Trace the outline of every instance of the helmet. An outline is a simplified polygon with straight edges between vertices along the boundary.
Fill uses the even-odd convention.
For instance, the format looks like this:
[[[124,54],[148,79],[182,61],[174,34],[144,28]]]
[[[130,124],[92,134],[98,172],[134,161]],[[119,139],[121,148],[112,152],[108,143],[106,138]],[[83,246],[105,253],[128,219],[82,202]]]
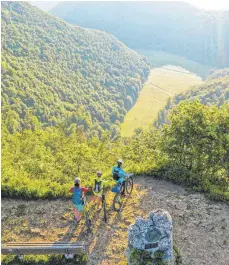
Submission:
[[[97,176],[101,176],[102,174],[102,172],[101,171],[97,171]]]
[[[77,178],[77,176],[74,180],[75,185],[76,184],[80,184],[80,178]]]
[[[124,162],[120,159],[117,161],[118,165],[122,165],[123,163]]]

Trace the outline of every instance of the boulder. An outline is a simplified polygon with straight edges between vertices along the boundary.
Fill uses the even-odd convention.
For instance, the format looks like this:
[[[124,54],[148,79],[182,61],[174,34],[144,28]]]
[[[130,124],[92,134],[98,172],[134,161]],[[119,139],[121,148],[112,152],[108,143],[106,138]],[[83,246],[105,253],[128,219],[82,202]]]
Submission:
[[[133,261],[133,256],[137,253],[143,260],[146,256],[149,263],[149,257],[151,257],[152,261],[159,258],[164,262],[168,264],[173,264],[173,252],[172,219],[170,215],[166,210],[158,209],[150,212],[148,219],[144,219],[140,217],[137,217],[135,224],[129,226],[128,233],[128,247],[126,253],[128,260],[128,264],[132,265],[137,263]]]

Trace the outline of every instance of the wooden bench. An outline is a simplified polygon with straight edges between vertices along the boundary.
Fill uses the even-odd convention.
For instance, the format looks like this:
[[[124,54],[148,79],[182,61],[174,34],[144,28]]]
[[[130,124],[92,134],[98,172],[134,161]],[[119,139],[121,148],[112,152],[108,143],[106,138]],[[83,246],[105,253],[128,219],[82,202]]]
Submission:
[[[67,242],[69,243],[63,242],[52,243],[48,242],[11,242],[13,243],[8,243],[2,246],[1,250],[3,255],[11,254],[13,255],[17,255],[21,260],[23,257],[23,255],[30,254],[38,255],[55,254],[64,254],[67,259],[73,258],[75,254],[84,253],[88,252],[87,251],[87,245],[83,242]]]

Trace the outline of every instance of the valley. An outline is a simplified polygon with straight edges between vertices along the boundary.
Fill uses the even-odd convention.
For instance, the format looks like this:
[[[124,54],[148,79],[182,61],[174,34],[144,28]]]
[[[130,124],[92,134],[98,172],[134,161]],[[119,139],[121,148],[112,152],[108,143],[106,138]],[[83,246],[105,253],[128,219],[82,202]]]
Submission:
[[[168,65],[164,65],[166,66],[151,69],[149,77],[140,93],[136,103],[128,112],[125,117],[124,121],[121,125],[121,136],[126,137],[133,135],[135,129],[139,127],[145,128],[154,122],[157,117],[159,111],[164,108],[168,99],[175,96],[175,94],[183,92],[188,90],[193,86],[202,84],[203,82],[201,77],[194,74],[188,71],[181,67],[174,66]]]
[[[183,68],[205,79],[209,73],[209,69],[210,70],[215,67],[208,65],[199,63],[195,61],[185,58],[185,57],[166,52],[162,51],[154,50],[150,50],[136,49],[137,52],[142,55],[146,56],[149,62],[153,68],[164,67],[162,66],[168,65],[172,65]]]
[[[54,6],[40,2],[32,4],[27,2],[3,1],[1,5],[2,32],[1,118],[1,148],[2,242],[63,242],[86,241],[90,252],[74,261],[65,261],[61,255],[27,255],[21,265],[126,265],[127,229],[139,216],[146,217],[150,211],[160,208],[168,210],[173,219],[173,239],[177,259],[176,265],[229,265],[229,67],[228,39],[229,12],[206,12],[183,2],[59,2]],[[91,202],[92,196],[88,196],[93,228],[92,233],[87,233],[83,218],[77,226],[73,219],[73,206],[69,190],[77,178],[81,185],[93,189],[101,175],[104,182],[107,206],[108,223],[102,222],[102,215]],[[134,175],[134,188],[131,196],[120,197],[123,206],[120,212],[115,212],[112,207],[114,194],[110,191],[115,184],[111,170],[121,158],[123,170]],[[11,255],[2,258],[3,265],[18,265],[18,261]],[[154,257],[160,265],[165,264],[160,258],[165,254],[164,248],[159,256]],[[83,204],[81,195],[77,204]],[[146,265],[145,261],[139,264],[128,265]],[[36,6],[43,8],[48,12],[43,11]]]
[[[184,1],[126,1],[107,2],[67,2],[69,3],[61,2],[51,9],[50,13],[72,24],[78,25],[88,28],[99,29],[112,34],[129,47],[136,50],[145,50],[149,51],[156,50],[165,53],[187,58],[198,63],[222,68],[229,67],[229,38],[227,33],[229,28],[228,18],[229,14],[229,10],[215,11],[202,10]]]

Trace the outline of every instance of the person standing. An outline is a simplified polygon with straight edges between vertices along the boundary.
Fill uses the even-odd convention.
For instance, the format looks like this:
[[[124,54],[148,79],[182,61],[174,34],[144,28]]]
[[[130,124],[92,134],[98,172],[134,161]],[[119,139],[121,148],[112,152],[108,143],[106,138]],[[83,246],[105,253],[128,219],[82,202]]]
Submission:
[[[73,187],[69,190],[72,194],[73,192],[72,199],[74,206],[74,213],[75,219],[78,223],[79,222],[82,216],[83,208],[84,207],[83,200],[83,193],[88,191],[89,189],[90,188],[82,187],[80,185],[80,178],[75,178],[74,183],[74,187]]]
[[[127,177],[127,173],[122,169],[123,162],[120,158],[117,162],[117,166],[114,166],[112,169],[112,174],[113,178],[116,182],[116,183],[121,185],[123,183],[125,188],[125,178]],[[123,189],[122,194],[125,195],[125,189]]]
[[[99,211],[101,208],[102,196],[104,189],[103,191],[104,185],[104,180],[102,178],[102,172],[100,171],[97,172],[97,176],[94,180],[94,181],[93,194],[94,192],[93,202],[97,204],[97,210]]]

